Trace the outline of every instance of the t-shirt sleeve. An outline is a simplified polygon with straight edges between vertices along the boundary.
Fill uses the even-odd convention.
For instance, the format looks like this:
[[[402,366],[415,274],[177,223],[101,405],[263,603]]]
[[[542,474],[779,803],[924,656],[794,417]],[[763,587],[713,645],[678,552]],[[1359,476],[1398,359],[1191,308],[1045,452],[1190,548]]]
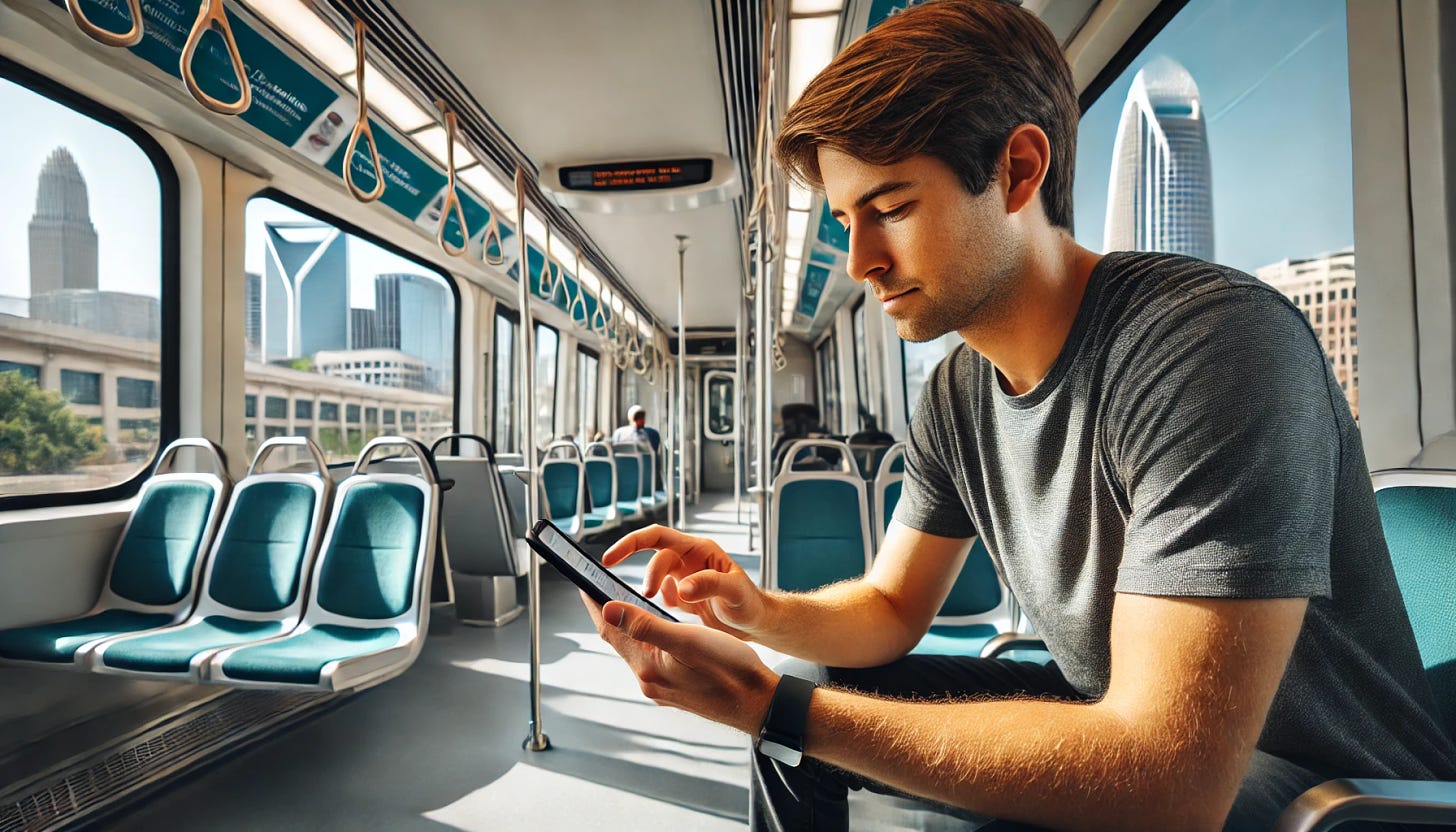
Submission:
[[[1341,454],[1340,433],[1324,355],[1302,315],[1269,290],[1251,287],[1232,287],[1189,299],[1145,335],[1117,376],[1121,381],[1111,407],[1113,465],[1130,513],[1116,591],[1150,595],[1266,598],[1327,596],[1330,592],[1330,556],[1335,490]]]
[[[960,539],[975,537],[976,530],[956,485],[941,440],[950,432],[950,426],[941,422],[941,402],[948,393],[948,377],[953,362],[948,357],[936,367],[925,385],[909,427],[905,453],[905,470],[901,493],[893,518],[906,526],[934,535]]]

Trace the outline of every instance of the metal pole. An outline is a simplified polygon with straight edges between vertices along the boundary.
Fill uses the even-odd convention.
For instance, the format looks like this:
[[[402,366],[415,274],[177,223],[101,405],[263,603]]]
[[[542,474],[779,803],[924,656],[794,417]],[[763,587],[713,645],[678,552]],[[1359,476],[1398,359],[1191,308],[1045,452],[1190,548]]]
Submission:
[[[767,216],[761,215],[759,219],[758,238],[758,284],[755,299],[755,351],[756,435],[758,530],[759,550],[763,567],[760,571],[760,584],[765,587],[770,586],[774,576],[769,575],[771,539],[769,525],[771,510],[771,484],[773,478],[771,452],[772,402],[770,397],[771,325],[771,287]]]
[[[676,423],[676,417],[664,418],[669,427],[668,435],[664,441],[662,469],[667,482],[666,489],[668,505],[668,527],[677,527],[675,474],[674,467],[674,450],[680,429]],[[668,415],[673,402],[673,380],[669,370],[667,356],[661,358],[661,374],[664,396],[664,417]]]
[[[740,292],[737,302],[737,310],[735,335],[734,422],[733,448],[734,500],[736,522],[742,524],[743,452],[744,412],[742,391],[746,380],[745,326],[744,300]]]
[[[687,509],[687,445],[690,432],[687,422],[686,347],[686,332],[684,312],[685,270],[685,252],[691,239],[686,235],[676,234],[679,262],[678,333],[678,414],[679,434],[678,439],[679,467],[684,484],[679,493],[679,518],[686,527]]]
[[[534,331],[530,311],[530,282],[528,248],[525,226],[525,173],[518,167],[514,173],[517,202],[517,235],[520,247],[518,266],[518,300],[520,319],[520,360],[517,365],[521,374],[522,452],[526,489],[527,523],[533,523],[540,516],[534,423],[535,410],[534,355]],[[550,740],[542,730],[540,632],[540,577],[537,556],[532,551],[528,556],[528,612],[530,651],[530,718],[527,737],[523,743],[523,748],[530,751],[544,751],[550,748]]]

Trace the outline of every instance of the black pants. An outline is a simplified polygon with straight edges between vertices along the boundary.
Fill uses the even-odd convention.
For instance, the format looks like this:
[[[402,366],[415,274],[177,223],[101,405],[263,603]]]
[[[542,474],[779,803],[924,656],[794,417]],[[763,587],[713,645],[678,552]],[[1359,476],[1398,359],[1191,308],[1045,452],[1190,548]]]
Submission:
[[[777,670],[828,685],[898,698],[940,698],[979,694],[1053,697],[1074,701],[1084,700],[1055,667],[1008,660],[942,656],[909,656],[891,664],[869,669],[829,668],[795,660],[783,663]],[[761,832],[840,831],[848,829],[848,788],[865,789],[882,794],[908,796],[880,783],[806,757],[799,767],[790,767],[755,752],[752,756],[750,828]],[[1325,778],[1282,759],[1257,750],[1225,826],[1226,832],[1268,832],[1287,803]],[[989,818],[927,801],[927,805],[966,821],[966,829],[988,832],[1029,832],[1037,827]]]

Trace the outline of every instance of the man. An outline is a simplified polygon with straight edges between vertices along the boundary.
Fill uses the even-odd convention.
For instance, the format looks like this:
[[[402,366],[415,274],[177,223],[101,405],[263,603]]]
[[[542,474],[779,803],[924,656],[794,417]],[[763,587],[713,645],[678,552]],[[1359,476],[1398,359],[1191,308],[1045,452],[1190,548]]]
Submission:
[[[903,498],[869,575],[803,595],[761,591],[713,542],[654,527],[631,534],[603,556],[609,565],[640,549],[655,548],[646,588],[709,626],[670,625],[622,604],[588,605],[602,634],[629,663],[648,697],[742,729],[755,738],[752,818],[755,829],[847,829],[846,787],[902,792],[992,818],[1061,829],[1268,830],[1286,803],[1328,777],[1456,777],[1456,752],[1441,730],[1391,570],[1357,429],[1314,335],[1298,311],[1269,287],[1230,269],[1172,255],[1088,252],[1071,237],[1072,172],[1078,111],[1070,72],[1051,33],[1028,11],[993,0],[941,0],[896,15],[848,47],[812,82],[786,116],[775,151],[791,174],[824,190],[833,215],[849,229],[848,274],[870,285],[904,339],[921,341],[955,330],[964,341],[932,373],[910,427]],[[1057,662],[1048,666],[966,657],[907,657],[947,595],[977,534]],[[776,674],[739,640],[752,640],[808,661]]]
[[[654,452],[659,451],[661,443],[660,435],[657,430],[646,426],[646,409],[640,405],[632,405],[628,412],[629,423],[616,429],[612,438],[612,442],[635,443],[648,443]]]

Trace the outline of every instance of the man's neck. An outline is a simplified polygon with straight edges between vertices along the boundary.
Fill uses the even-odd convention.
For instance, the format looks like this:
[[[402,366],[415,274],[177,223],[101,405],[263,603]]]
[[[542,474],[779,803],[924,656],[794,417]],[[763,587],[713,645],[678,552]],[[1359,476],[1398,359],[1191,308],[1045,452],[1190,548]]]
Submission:
[[[1052,229],[1044,243],[1032,246],[1014,295],[1006,297],[995,318],[958,331],[966,344],[988,359],[998,371],[1003,390],[1011,395],[1021,395],[1035,388],[1048,373],[1059,355],[1075,322],[1090,275],[1102,256],[1080,246],[1066,233]]]

